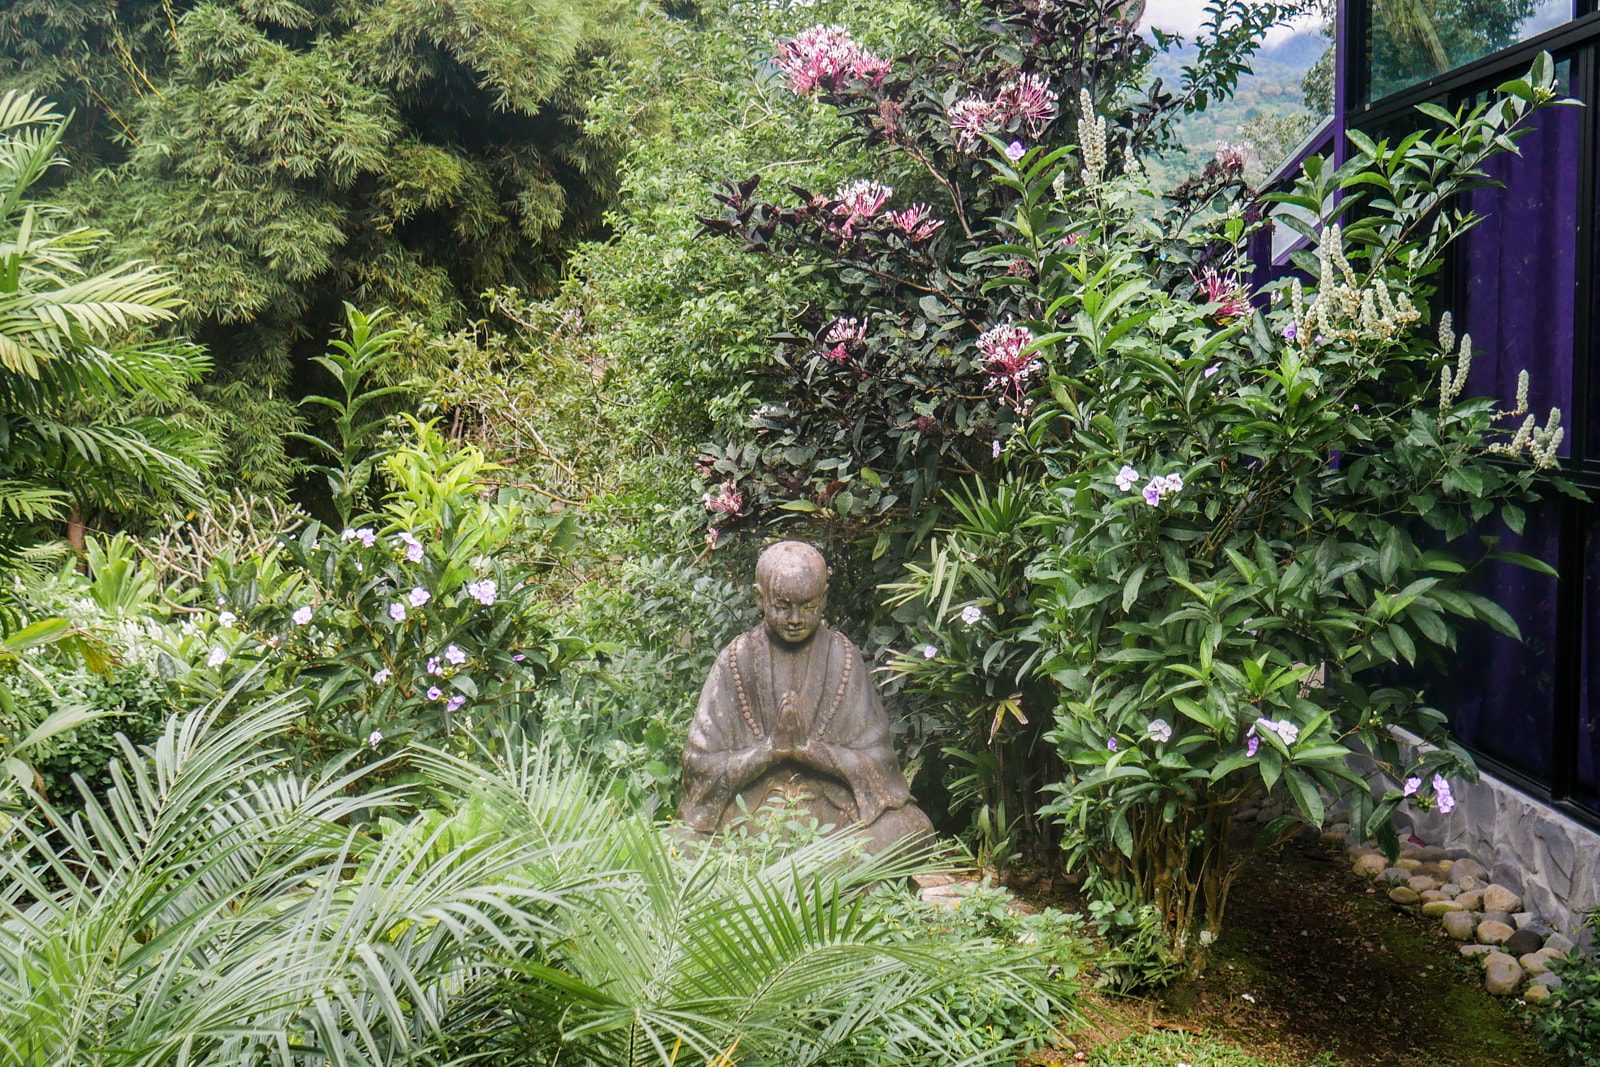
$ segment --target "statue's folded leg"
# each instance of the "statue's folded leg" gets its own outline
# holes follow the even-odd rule
[[[877,852],[893,844],[902,843],[912,851],[931,850],[938,842],[931,822],[923,811],[913,801],[900,806],[886,809],[863,830],[868,839],[870,851]]]

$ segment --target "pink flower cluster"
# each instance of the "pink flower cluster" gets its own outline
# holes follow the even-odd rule
[[[992,326],[979,337],[978,345],[991,380],[991,386],[999,389],[1009,402],[1020,409],[1026,388],[1025,382],[1040,366],[1040,361],[1023,352],[1034,339],[1028,328],[1011,323]]]
[[[1252,147],[1247,141],[1235,144],[1219,140],[1216,151],[1216,162],[1225,175],[1236,176],[1242,174]]]
[[[716,495],[708,494],[703,495],[703,503],[707,510],[713,513],[735,515],[744,507],[744,501],[734,482],[730,480],[721,484]]]
[[[1252,308],[1247,291],[1236,276],[1219,274],[1214,268],[1208,267],[1198,274],[1191,275],[1199,287],[1204,302],[1217,305],[1214,315],[1221,323],[1248,315]]]
[[[830,224],[830,228],[847,237],[851,236],[856,227],[879,214],[893,192],[892,188],[876,181],[862,179],[837,189],[833,199],[838,201],[832,212],[844,221],[839,224]]]
[[[890,63],[855,42],[845,27],[819,25],[808,28],[789,40],[777,43],[774,65],[788,80],[791,90],[798,95],[808,95],[817,91],[834,92],[855,79],[875,87],[881,84]]]
[[[1033,137],[1039,136],[1047,126],[1057,118],[1059,97],[1044,76],[1026,73],[1019,75],[1015,83],[1003,88],[992,101],[980,94],[973,94],[959,100],[949,108],[948,115],[956,146],[960,151],[971,153],[980,145],[983,135],[995,132],[1014,122]]]
[[[825,358],[835,362],[844,362],[850,357],[852,349],[863,345],[866,337],[866,327],[857,319],[852,317],[835,319],[824,333],[822,339]]]
[[[923,203],[916,203],[902,210],[889,213],[887,217],[892,225],[913,243],[920,243],[929,239],[944,225],[944,220],[932,218],[930,205]]]

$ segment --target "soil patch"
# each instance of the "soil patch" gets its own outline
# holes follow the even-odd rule
[[[1228,926],[1216,949],[1210,969],[1199,983],[1181,984],[1152,1000],[1095,1004],[1108,1015],[1105,1038],[1079,1035],[1079,1050],[1136,1026],[1197,1031],[1232,1041],[1257,1056],[1316,1067],[1550,1067],[1555,1062],[1541,1050],[1519,1001],[1485,993],[1478,964],[1462,959],[1438,922],[1403,910],[1377,895],[1342,863],[1313,846],[1298,846],[1255,858],[1232,891]]]

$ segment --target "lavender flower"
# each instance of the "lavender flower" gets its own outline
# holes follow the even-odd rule
[[[1129,465],[1123,464],[1115,478],[1115,482],[1119,491],[1126,492],[1132,491],[1133,487],[1141,477],[1140,473]]]
[[[1286,747],[1292,745],[1297,741],[1299,734],[1299,727],[1288,719],[1274,720],[1259,717],[1254,723],[1264,731],[1276,734]]]
[[[1117,743],[1115,737],[1107,738],[1106,746],[1109,751],[1116,752],[1118,749]]]
[[[392,678],[392,672],[387,668],[382,668],[373,674],[372,679],[373,683],[379,685],[385,684]]]
[[[1416,794],[1422,785],[1422,778],[1414,776],[1406,779],[1403,786],[1403,795],[1408,797]]]
[[[431,599],[431,593],[425,588],[419,586],[412,589],[408,595],[408,599],[411,606],[415,608],[419,608],[427,604]]]
[[[961,618],[963,622],[969,625],[973,625],[979,622],[983,618],[983,613],[981,609],[975,605],[968,605],[961,611]]]
[[[1147,726],[1146,733],[1147,737],[1159,743],[1164,743],[1170,741],[1173,731],[1172,727],[1166,720],[1158,718],[1151,721]]]
[[[1024,145],[1018,140],[1013,140],[1007,146],[1005,150],[1005,154],[1010,161],[1015,162],[1023,158],[1027,151]]]
[[[421,542],[409,531],[404,531],[397,535],[396,540],[405,546],[403,554],[408,561],[415,563],[422,560],[424,553],[424,548]]]
[[[453,713],[466,703],[467,698],[463,695],[458,694],[450,697],[446,704],[446,712]]]
[[[468,583],[467,590],[469,596],[484,606],[491,606],[497,601],[497,584],[493,579],[485,578]]]
[[[1148,505],[1152,507],[1159,506],[1161,499],[1161,492],[1160,485],[1157,480],[1153,479],[1142,490],[1143,497]]]
[[[440,661],[437,657],[431,657],[426,660],[425,667],[426,672],[430,675],[440,675],[442,668]]]
[[[464,664],[467,658],[466,652],[453,643],[448,645],[444,653],[444,658],[450,663],[457,666]]]
[[[225,627],[231,627],[235,625],[237,621],[237,617],[232,611],[223,611],[218,616],[218,623]]]
[[[437,701],[443,696],[443,692],[438,686],[430,686],[426,693],[427,699],[431,701]]]
[[[924,645],[923,652],[924,658],[930,660],[936,657],[939,653],[938,648],[932,644]]]
[[[313,619],[313,609],[309,606],[302,606],[294,611],[291,616],[292,622],[299,626],[307,625]]]
[[[407,610],[403,603],[396,601],[389,604],[387,611],[390,618],[396,622],[403,622],[407,617]]]
[[[207,667],[214,669],[220,666],[227,661],[229,657],[227,651],[223,647],[219,646],[212,649],[206,660]]]
[[[1457,804],[1448,781],[1442,775],[1434,774],[1432,778],[1432,783],[1440,812],[1446,814],[1450,813]]]
[[[997,437],[992,444],[992,454],[993,458],[999,458],[1002,451],[1002,443]]]
[[[1248,737],[1246,744],[1246,752],[1247,756],[1252,758],[1256,756],[1260,743],[1260,737],[1252,735]]]
[[[1220,368],[1220,364],[1212,364],[1203,371],[1203,377],[1209,379],[1219,372]]]

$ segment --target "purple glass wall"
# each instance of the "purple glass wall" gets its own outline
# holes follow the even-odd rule
[[[1521,567],[1496,562],[1481,569],[1473,583],[1474,590],[1496,601],[1516,620],[1524,638],[1520,644],[1479,624],[1464,628],[1448,671],[1427,688],[1430,703],[1449,715],[1453,729],[1465,743],[1525,773],[1547,780],[1552,771],[1557,659],[1557,581]],[[1491,532],[1501,536],[1500,549],[1526,553],[1555,565],[1559,546],[1558,509],[1545,505],[1529,513],[1523,536],[1513,534],[1499,523]]]
[[[1474,190],[1467,198],[1469,208],[1484,218],[1461,242],[1457,257],[1457,327],[1472,336],[1476,355],[1467,395],[1489,395],[1510,407],[1520,369],[1527,368],[1531,374],[1530,407],[1542,423],[1550,407],[1559,407],[1569,423],[1574,412],[1572,390],[1578,255],[1579,154],[1583,116],[1579,107],[1546,110],[1537,128],[1519,143],[1521,154],[1496,156],[1485,169],[1505,187]],[[1559,65],[1563,84],[1569,81],[1570,62]],[[1567,455],[1572,437],[1569,433],[1560,450]]]

